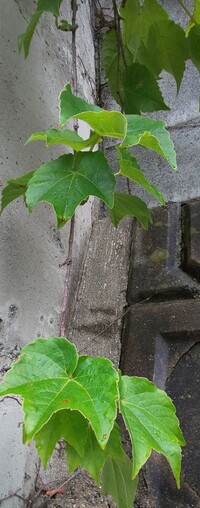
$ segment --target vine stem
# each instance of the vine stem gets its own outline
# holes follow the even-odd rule
[[[123,313],[119,315],[108,325],[100,332],[91,339],[90,344],[94,342],[108,330],[118,321],[122,319],[134,308],[140,306],[145,303],[148,302],[150,302],[153,297],[155,293],[152,293],[151,295],[142,300],[138,302],[133,304],[129,307]],[[79,353],[79,354],[88,348],[88,345],[78,351]]]
[[[60,333],[60,337],[65,337],[66,329],[66,312],[69,300],[69,284],[71,275],[72,267],[72,260],[73,246],[75,227],[75,217],[74,215],[71,219],[70,224],[70,231],[68,249],[68,255],[66,260],[65,263],[67,266],[65,275],[64,286],[63,300],[62,305],[61,312]]]
[[[75,213],[70,222],[70,229],[68,249],[68,253],[66,261],[60,266],[66,265],[66,270],[64,282],[64,288],[62,305],[61,309],[60,332],[60,337],[65,337],[66,333],[66,313],[68,305],[69,299],[69,288],[72,269],[72,261],[73,247],[75,228]],[[77,26],[76,22],[77,6],[77,0],[72,0],[71,4],[72,12],[72,83],[73,91],[76,96],[78,91],[77,78],[77,62],[76,39],[76,32]],[[74,130],[77,134],[78,128],[78,123],[76,120],[74,123]]]
[[[185,5],[182,0],[178,0],[178,2],[182,7],[187,14],[196,25],[196,22],[193,16],[190,12],[189,10]]]

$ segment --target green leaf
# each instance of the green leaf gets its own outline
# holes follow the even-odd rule
[[[33,171],[15,179],[12,179],[8,180],[7,185],[3,190],[2,192],[1,211],[9,204],[14,200],[21,196],[24,196],[27,189],[27,187],[29,180],[33,177],[34,173],[34,171]]]
[[[200,24],[193,26],[193,27],[190,31],[188,38],[190,52],[190,56],[192,61],[200,73]]]
[[[128,122],[127,135],[124,141],[122,142],[121,147],[128,147],[136,145],[141,145],[147,148],[155,151],[166,159],[170,165],[174,170],[177,170],[176,155],[172,141],[169,134],[165,128],[165,122],[161,120],[154,120],[150,118],[142,116],[136,115],[127,115],[126,117]]]
[[[157,187],[150,183],[146,178],[144,174],[141,170],[135,158],[130,155],[125,149],[118,149],[119,157],[118,161],[120,165],[121,171],[120,169],[120,174],[130,179],[139,185],[149,193],[163,205],[165,205],[165,200],[162,194]]]
[[[66,442],[67,461],[68,469],[69,474],[73,473],[80,465],[81,460],[82,461],[81,457],[77,452],[70,444]]]
[[[85,199],[90,195],[95,196],[104,201],[108,207],[113,207],[113,195],[115,183],[115,179],[105,157],[102,152],[80,152],[74,156],[71,154],[61,156],[57,159],[43,165],[35,171],[33,178],[29,179],[28,188],[26,194],[26,202],[31,211],[36,204],[44,201],[52,204],[56,213],[59,227],[63,226],[74,214],[76,207]]]
[[[61,19],[58,26],[58,29],[64,31],[72,31],[72,26],[67,20],[63,19]]]
[[[132,34],[132,33],[138,25],[138,19],[141,11],[140,4],[139,0],[126,0],[125,5],[120,7],[120,15],[123,19],[124,20],[123,27],[123,41],[126,46],[128,42],[128,41]]]
[[[26,32],[18,36],[18,48],[20,53],[23,47],[24,51],[25,58],[27,57],[29,53],[30,45],[33,35],[40,18],[44,11],[50,12],[51,13],[58,18],[59,14],[60,6],[63,0],[38,0],[37,5],[37,9],[31,18],[26,30]]]
[[[109,86],[113,96],[119,105],[123,106],[123,101],[124,89],[122,79],[125,68],[123,60],[118,53],[118,47],[116,30],[113,29],[106,32],[104,36],[102,50],[102,56],[103,64],[109,84]]]
[[[83,457],[80,457],[74,449],[70,446],[66,445],[68,465],[69,465],[69,472],[72,472],[79,466],[88,471],[91,476],[99,486],[100,484],[100,472],[105,462],[106,458],[104,451],[99,445],[94,433],[91,428],[88,428],[88,432],[85,447],[85,453]]]
[[[118,508],[132,508],[135,499],[137,487],[137,478],[133,480],[131,478],[132,467],[132,463],[124,451],[123,458],[117,458],[109,457],[106,462],[103,469],[102,478],[102,494],[110,494],[116,502]]]
[[[170,465],[177,483],[180,488],[181,451],[180,446],[186,444],[180,429],[178,420],[175,414],[175,408],[171,400],[164,391],[159,390],[152,382],[144,378],[122,376],[120,383],[120,410],[131,438],[133,458],[133,477],[134,479],[150,455],[153,449],[162,454],[166,457]]]
[[[168,15],[167,13],[160,4],[158,4],[156,0],[145,0],[141,7],[139,0],[126,0],[125,7],[120,9],[121,16],[123,17],[124,21],[123,31],[124,41],[128,48],[133,54],[136,58],[136,53],[132,51],[132,39],[137,37],[138,44],[140,40],[147,41],[149,29],[152,24],[168,19]]]
[[[55,16],[58,17],[60,12],[60,7],[63,0],[38,0],[37,5],[37,10],[42,11],[46,11],[51,13]]]
[[[66,445],[67,453],[67,460],[69,468],[69,472],[71,473],[79,466],[84,469],[88,471],[91,476],[96,482],[99,486],[100,480],[100,473],[103,466],[108,457],[114,457],[120,459],[124,457],[124,452],[122,448],[121,441],[121,433],[118,425],[115,423],[114,427],[111,432],[108,442],[104,450],[100,447],[94,433],[90,426],[88,429],[87,439],[85,445],[84,453],[81,457],[74,448],[67,443]]]
[[[86,419],[77,411],[71,411],[68,409],[66,410],[62,410],[55,413],[53,415],[50,419],[41,429],[34,437],[36,447],[39,455],[44,467],[46,468],[48,462],[55,448],[56,444],[62,437],[73,446],[79,455],[82,456],[84,452],[84,449],[87,436],[88,424]]]
[[[124,73],[123,79],[124,91],[124,107],[127,114],[135,113],[140,114],[140,111],[147,112],[155,111],[160,110],[169,110],[168,106],[165,104],[157,82],[152,73],[144,66],[137,63],[133,63],[133,64],[127,67]]]
[[[126,118],[120,112],[114,111],[106,111],[93,104],[88,103],[79,97],[72,94],[71,87],[68,83],[65,88],[61,93],[60,98],[60,123],[62,127],[70,118],[75,118],[80,119],[88,123],[93,130],[100,136],[105,136],[117,138],[124,138],[126,134],[127,124]]]
[[[63,409],[69,409],[78,411],[90,422],[99,443],[102,448],[106,445],[116,417],[118,394],[118,375],[109,360],[102,358],[78,357],[76,349],[70,342],[62,338],[52,338],[48,339],[37,339],[32,343],[24,347],[18,360],[7,373],[0,387],[0,395],[5,395],[9,393],[17,394],[24,399],[23,407],[24,413],[25,441],[28,443],[50,419],[54,413]]]
[[[155,72],[158,76],[162,70],[164,70],[173,75],[177,84],[177,91],[179,90],[185,69],[185,62],[188,57],[188,52],[187,43],[184,30],[181,27],[170,20],[171,21],[162,21],[151,26],[149,32],[148,38],[146,46],[151,63],[153,62]]]
[[[109,211],[111,220],[115,227],[117,227],[120,221],[126,216],[131,216],[137,218],[141,224],[144,229],[147,230],[148,226],[151,221],[151,216],[146,204],[138,197],[116,192],[114,194],[114,204],[113,208]]]
[[[101,141],[101,140],[96,133],[92,132],[90,138],[86,140],[82,139],[79,135],[72,131],[68,129],[61,130],[53,129],[49,129],[48,131],[38,132],[32,134],[29,138],[26,143],[28,143],[37,140],[45,140],[48,147],[57,144],[62,144],[66,145],[70,147],[75,151],[79,151],[88,147],[92,147],[96,144]]]
[[[200,24],[200,0],[194,0],[194,11],[192,17],[189,22],[187,26],[185,32],[186,30],[186,35],[188,35],[192,27],[196,25],[194,24]]]
[[[74,95],[72,92],[70,83],[67,83],[64,89],[60,94],[60,123],[62,127],[70,118],[71,118],[75,116],[79,113],[91,111],[97,112],[102,111],[102,109],[94,104],[90,104],[83,99]]]
[[[20,53],[23,47],[24,51],[25,58],[27,57],[29,53],[30,45],[33,35],[37,25],[42,14],[42,11],[37,10],[32,16],[25,33],[22,34],[18,36],[18,49]]]

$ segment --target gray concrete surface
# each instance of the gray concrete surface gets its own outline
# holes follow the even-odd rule
[[[8,0],[1,5],[0,32],[0,108],[2,119],[0,126],[1,151],[0,156],[0,185],[4,186],[8,178],[19,175],[36,167],[42,162],[63,153],[63,149],[46,150],[41,142],[24,147],[23,143],[32,132],[58,125],[58,94],[67,81],[71,79],[72,58],[71,51],[71,36],[57,31],[52,23],[52,18],[47,15],[42,19],[31,46],[30,56],[26,61],[17,53],[16,42],[17,35],[23,32],[33,7],[33,0]],[[58,266],[66,257],[69,232],[68,226],[58,233],[53,212],[48,205],[39,205],[30,216],[21,200],[6,209],[1,217],[0,268],[1,289],[0,296],[0,369],[3,374],[24,344],[37,336],[58,335],[65,269]],[[118,364],[120,352],[121,321],[117,320],[104,334],[100,332],[122,313],[126,302],[127,277],[129,261],[130,222],[125,220],[116,232],[106,219],[95,221],[93,230],[91,226],[91,200],[77,212],[71,292],[71,305],[67,316],[69,335],[77,345],[78,349],[95,355],[105,354]],[[199,100],[200,90],[198,74],[192,65],[188,63],[179,97],[176,96],[176,86],[172,77],[165,74],[161,85],[166,100],[172,108],[171,112],[160,113],[155,116],[165,118],[170,128],[170,132],[174,140],[178,158],[179,174],[174,174],[161,158],[140,148],[135,150],[142,167],[151,181],[159,186],[167,200],[179,201],[200,195],[199,155]],[[27,499],[36,486],[40,489],[44,483],[54,487],[66,479],[65,458],[58,447],[46,473],[41,469],[37,479],[37,460],[33,447],[28,448],[21,445],[21,425],[22,417],[19,405],[15,400],[4,400],[0,405],[0,437],[3,444],[0,449],[0,506],[7,508],[22,508],[25,502],[14,494],[21,495]],[[91,13],[92,2],[88,0],[79,0],[77,42],[78,92],[92,101],[95,97],[95,71]],[[82,496],[80,476],[69,483],[68,491],[70,498],[59,498],[58,504],[52,500],[48,506],[66,506],[80,508],[86,506],[113,506],[95,492],[91,494],[92,484],[88,481],[88,485]],[[185,16],[177,2],[167,0],[162,3],[170,10],[175,20],[184,22]],[[101,103],[110,109],[115,106],[110,97],[108,91],[104,86]],[[74,307],[74,296],[77,291],[78,296],[72,327],[70,321]],[[108,142],[106,152],[113,164],[114,153]],[[83,135],[88,135],[83,124],[79,127]],[[145,195],[146,199],[152,207],[156,203]],[[66,6],[64,16],[69,20],[69,12]],[[144,192],[136,190],[139,196],[144,197]],[[37,501],[39,508],[43,502],[40,497]],[[106,8],[112,2],[102,1]],[[80,486],[79,492],[76,496],[77,484]],[[100,333],[99,337],[94,341],[94,336]],[[88,503],[84,501],[89,492]]]
[[[32,0],[8,0],[1,5],[0,29],[0,107],[1,114],[0,131],[1,146],[0,161],[0,185],[3,187],[8,179],[22,174],[35,168],[43,162],[64,152],[64,148],[48,150],[40,142],[24,147],[24,142],[32,132],[58,125],[58,96],[67,81],[71,80],[72,63],[71,44],[71,35],[57,31],[50,15],[44,15],[31,44],[30,55],[26,62],[17,50],[17,36],[25,30],[27,22],[35,7]],[[8,207],[1,216],[0,269],[1,288],[0,295],[0,367],[2,376],[23,345],[37,336],[56,336],[59,332],[60,310],[62,300],[65,268],[59,268],[59,264],[66,258],[69,230],[69,225],[65,226],[61,232],[57,231],[54,213],[49,205],[38,206],[30,216],[21,199]],[[0,436],[2,444],[0,448],[0,505],[11,508],[25,505],[18,495],[28,497],[35,483],[37,461],[33,447],[26,447],[21,444],[21,430],[22,414],[17,401],[5,399],[0,404]],[[79,3],[77,19],[80,28],[77,32],[78,85],[80,94],[89,100],[94,100],[95,88],[95,72],[93,38],[90,5],[87,0]],[[72,285],[76,285],[78,273],[82,263],[91,228],[91,200],[77,212]],[[66,2],[63,11],[63,17],[70,18],[70,5]],[[86,126],[81,126],[81,134],[87,138],[88,132]]]

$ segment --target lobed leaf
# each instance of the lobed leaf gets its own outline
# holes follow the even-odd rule
[[[61,4],[63,0],[38,0],[37,5],[37,10],[42,11],[50,12],[51,13],[55,16],[57,17],[59,16]]]
[[[138,481],[136,477],[133,481],[131,477],[132,467],[132,463],[124,451],[123,453],[123,457],[119,458],[113,457],[108,457],[103,469],[102,476],[102,494],[110,494],[116,502],[118,508],[132,508],[135,498],[137,489],[137,485]]]
[[[124,20],[123,33],[124,42],[132,53],[132,38],[136,36],[139,43],[139,40],[147,41],[149,30],[152,24],[159,23],[164,20],[168,20],[168,14],[159,3],[155,0],[145,0],[143,3],[142,8],[138,0],[126,0],[124,7],[121,7],[120,12],[121,15]],[[135,52],[133,52],[134,57],[136,58]]]
[[[15,179],[12,179],[8,180],[7,185],[3,190],[2,192],[1,207],[1,211],[9,204],[14,200],[21,196],[25,196],[26,191],[29,180],[33,177],[34,173],[34,171],[33,171]]]
[[[87,438],[85,444],[84,454],[81,457],[79,453],[78,454],[76,449],[67,443],[66,447],[67,453],[67,460],[70,474],[79,466],[84,469],[88,471],[91,476],[99,486],[100,482],[100,473],[108,457],[112,457],[118,459],[124,458],[124,452],[122,448],[121,441],[121,435],[119,426],[115,423],[114,427],[111,432],[108,442],[103,451],[99,444],[91,427],[88,427]],[[77,437],[79,439],[78,434]]]
[[[46,141],[46,145],[47,147],[51,146],[55,144],[63,144],[71,148],[76,151],[82,150],[88,147],[92,147],[96,144],[101,141],[101,140],[95,132],[91,132],[90,136],[86,141],[82,138],[76,133],[68,129],[61,130],[55,129],[51,129],[41,132],[36,132],[32,134],[29,138],[26,143],[38,140],[42,140]]]
[[[23,47],[24,50],[24,55],[26,59],[28,57],[31,42],[33,35],[40,18],[42,14],[42,11],[36,11],[31,18],[31,19],[26,30],[26,32],[18,36],[18,49],[20,53]]]
[[[44,164],[35,171],[33,177],[29,180],[28,187],[26,194],[26,201],[30,210],[40,202],[47,202],[53,205],[57,218],[59,227],[61,227],[73,216],[77,206],[90,195],[95,196],[104,201],[108,207],[113,207],[113,195],[115,184],[115,179],[108,163],[102,152],[81,152],[74,156],[70,154],[61,156],[57,159]]]
[[[35,443],[39,456],[42,461],[44,467],[46,468],[48,462],[55,448],[57,442],[63,437],[76,451],[81,457],[84,453],[84,449],[87,436],[88,424],[86,419],[77,411],[71,411],[68,409],[66,410],[62,410],[54,413],[50,419],[41,429],[35,436],[34,439]]]
[[[35,12],[31,18],[26,30],[26,32],[22,34],[18,37],[18,48],[20,53],[23,47],[24,51],[25,58],[27,57],[29,53],[30,45],[33,35],[38,23],[41,16],[45,11],[48,12],[52,13],[54,16],[58,17],[59,15],[60,7],[63,0],[38,0],[37,5],[36,11]]]
[[[65,339],[52,338],[48,339],[37,339],[32,343],[24,347],[19,358],[8,372],[0,386],[0,395],[11,393],[21,396],[24,400],[23,404],[24,416],[25,442],[28,443],[42,428],[50,419],[54,413],[63,409],[69,409],[78,411],[90,422],[100,446],[105,447],[116,418],[118,394],[118,375],[109,360],[102,358],[78,357],[75,346]]]
[[[123,75],[125,68],[124,62],[121,56],[119,56],[118,48],[117,35],[116,30],[113,29],[106,32],[103,39],[102,54],[102,60],[109,86],[113,96],[119,105],[123,106],[124,89],[123,84]],[[130,62],[132,64],[132,57]]]
[[[120,174],[125,176],[139,185],[149,193],[163,205],[165,205],[165,200],[162,194],[157,187],[150,183],[146,178],[144,174],[141,170],[135,158],[128,152],[124,149],[118,149],[119,157],[118,161],[120,165]]]
[[[178,420],[175,414],[175,408],[171,400],[166,393],[159,389],[152,383],[144,378],[122,376],[120,383],[120,410],[131,438],[133,458],[133,477],[134,479],[150,455],[153,449],[162,454],[166,457],[170,465],[178,486],[180,486],[181,452],[180,446],[186,444],[180,429]]]
[[[111,220],[115,227],[117,227],[119,223],[123,218],[127,216],[131,216],[137,218],[141,224],[143,228],[147,230],[148,226],[151,221],[151,217],[149,209],[147,207],[146,203],[136,196],[129,195],[124,193],[114,192],[114,204],[113,208],[109,211]]]
[[[125,139],[121,144],[120,147],[124,148],[137,145],[141,145],[147,148],[155,151],[166,159],[170,165],[174,170],[177,170],[176,155],[172,141],[169,134],[165,128],[165,122],[161,120],[154,120],[150,118],[144,116],[134,115],[126,115],[127,120],[128,124],[127,131],[127,135]]]
[[[192,17],[189,22],[186,28],[186,35],[188,35],[192,27],[196,25],[196,24],[200,24],[200,0],[194,0],[194,11],[192,15]]]
[[[188,38],[190,54],[190,57],[193,63],[200,72],[200,24],[197,25],[193,26],[194,27],[190,30]]]
[[[133,64],[126,67],[123,77],[123,87],[124,107],[126,113],[129,114],[135,113],[140,115],[140,111],[144,112],[148,112],[160,110],[167,110],[171,109],[165,104],[160,89],[156,80],[151,72],[143,65],[137,63],[133,63]]]
[[[100,136],[106,136],[116,138],[124,138],[126,134],[127,126],[127,122],[125,117],[120,112],[114,111],[106,111],[93,104],[88,103],[79,97],[72,94],[71,87],[69,83],[68,83],[65,88],[60,95],[60,123],[62,127],[70,118],[75,118],[80,119],[88,123],[93,130]]]
[[[179,90],[185,69],[185,62],[188,57],[188,50],[184,30],[178,25],[171,20],[164,21],[161,21],[151,26],[149,30],[148,39],[145,45],[148,53],[152,69],[152,61],[156,75],[159,75],[162,70],[164,70],[173,75],[177,84],[177,92]]]
[[[83,99],[74,95],[72,92],[70,83],[67,83],[63,91],[61,91],[60,96],[60,123],[62,127],[69,119],[73,117],[79,113],[90,111],[91,113],[92,111],[97,112],[102,111],[101,108],[94,104],[91,104],[87,102]]]

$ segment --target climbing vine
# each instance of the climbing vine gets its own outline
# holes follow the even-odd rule
[[[125,216],[134,216],[145,230],[151,221],[151,214],[145,202],[129,192],[123,193],[116,191],[118,177],[125,178],[140,186],[154,197],[161,205],[165,205],[165,199],[161,191],[146,178],[133,153],[134,147],[138,145],[154,151],[166,160],[173,170],[177,170],[175,149],[164,122],[140,114],[169,109],[162,95],[159,84],[163,70],[173,75],[179,92],[184,72],[186,60],[191,59],[196,67],[200,70],[200,0],[194,0],[194,12],[190,13],[182,1],[177,0],[189,17],[185,30],[169,18],[168,14],[156,0],[123,0],[120,9],[113,0],[113,18],[106,19],[98,1],[97,14],[100,27],[107,27],[103,43],[102,58],[110,90],[122,111],[107,111],[94,104],[90,104],[77,95],[77,77],[74,69],[73,76],[73,91],[69,82],[60,95],[59,105],[60,117],[60,129],[52,128],[46,131],[33,133],[27,142],[44,141],[47,147],[59,144],[66,145],[67,153],[15,179],[9,180],[2,193],[2,210],[14,200],[22,196],[30,212],[39,202],[48,202],[53,206],[59,229],[70,220],[74,221],[75,209],[91,195],[103,201],[108,210],[112,223],[116,227]],[[166,394],[145,378],[124,376],[105,358],[92,358],[88,356],[79,356],[74,345],[63,338],[37,339],[24,347],[18,360],[11,367],[0,386],[0,395],[16,394],[23,398],[24,421],[23,440],[27,444],[34,438],[38,453],[45,468],[58,440],[62,437],[66,441],[67,459],[70,473],[80,466],[87,470],[101,488],[103,493],[111,493],[119,508],[132,508],[136,491],[138,473],[154,449],[165,456],[170,465],[178,486],[180,488],[181,448],[185,444],[172,401]],[[58,29],[71,33],[75,45],[76,19],[76,2],[72,2],[72,23],[61,18],[60,11],[63,0],[38,0],[36,8],[25,33],[19,36],[18,45],[27,58],[34,31],[43,13],[47,11],[53,15]],[[102,151],[95,149],[104,138],[114,138],[118,170],[114,173]],[[132,461],[123,450],[120,428],[116,422],[117,414],[121,413],[132,443]],[[84,120],[90,127],[90,136],[85,141],[78,133],[77,120]],[[72,118],[75,122],[74,131],[65,126]],[[65,334],[63,306],[61,336]],[[71,249],[65,264],[70,266]],[[75,222],[71,222],[71,240]],[[74,152],[68,154],[68,147]]]

